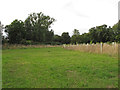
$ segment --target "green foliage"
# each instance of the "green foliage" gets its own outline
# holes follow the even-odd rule
[[[120,42],[120,21],[112,27],[114,32],[115,41],[118,42]]]
[[[91,44],[94,42],[90,41],[90,45]]]
[[[97,43],[104,42],[102,43],[107,42],[111,42],[109,43],[114,42],[120,42],[120,23],[119,22],[116,24],[111,28],[110,25],[108,28],[107,25],[104,24],[104,25],[94,27],[88,30],[90,31],[88,33],[84,33],[81,35],[77,34],[79,35],[73,34],[73,35],[71,39],[71,43],[77,44],[76,43],[76,42],[81,43],[92,43],[90,42],[95,43],[99,42]],[[75,29],[73,32],[77,32]]]
[[[79,37],[81,38],[80,43],[87,43],[85,44],[90,43],[90,37],[89,33],[84,33]]]
[[[73,35],[71,38],[71,42],[72,44],[76,44],[80,41],[78,41],[79,39],[79,35]]]
[[[44,15],[41,11],[40,13],[36,13],[30,14],[26,20],[25,21],[25,22],[20,21],[22,20],[17,20],[17,19],[13,21],[9,26],[8,24],[5,28],[5,31],[8,35],[9,43],[12,44],[32,44],[28,42],[27,41],[29,40],[35,42],[43,43],[47,42],[51,42],[53,40],[54,32],[51,28],[51,30],[48,29],[52,26],[50,25],[56,20],[53,18],[49,18],[51,17]]]
[[[90,40],[94,42],[94,43],[99,42],[100,43],[101,42],[105,43],[103,42],[119,42],[120,40],[120,36],[119,23],[115,24],[111,29],[110,25],[108,28],[107,25],[103,25],[94,27],[90,29],[89,30],[90,36]]]
[[[44,15],[41,11],[40,13],[36,13],[30,14],[26,20],[25,21],[26,36],[26,40],[32,40],[36,42],[36,41],[39,42],[43,42],[52,41],[54,34],[53,30],[49,31],[49,29],[51,26],[50,25],[56,20],[53,18],[49,18],[51,17]]]
[[[26,40],[24,39],[22,39],[20,43],[21,44],[26,44]]]
[[[54,35],[53,42],[53,43],[57,45],[61,45],[62,43],[62,37],[58,35]]]
[[[12,44],[20,44],[21,40],[24,39],[24,34],[25,30],[24,27],[24,23],[20,20],[16,20],[18,19],[14,20],[11,24],[6,26],[5,28],[5,32],[9,33],[8,34],[9,43]]]
[[[90,37],[91,39],[94,43],[99,42],[106,42],[112,40],[111,36],[112,36],[113,33],[111,32],[112,28],[111,27],[107,28],[107,25],[100,25],[102,26],[97,26],[93,28],[92,27],[89,31],[90,33]]]
[[[62,39],[61,36],[57,35],[54,35],[53,41],[56,42],[61,42]]]
[[[61,40],[62,44],[69,44],[71,40],[71,39],[68,32],[63,32],[61,36],[61,37],[62,42]]]
[[[78,43],[80,38],[79,37],[80,35],[79,30],[75,29],[74,28],[73,35],[71,38],[71,43],[73,44],[77,44]]]
[[[83,33],[81,36],[77,30],[76,32],[76,28],[73,32],[74,32],[73,36],[71,38],[71,42],[72,44],[83,43],[90,43],[90,40],[89,33]],[[78,34],[76,34],[77,31]]]
[[[50,45],[62,45],[62,43],[60,42],[51,42]]]
[[[77,35],[80,35],[79,30],[75,29],[74,28],[73,35],[79,36]]]
[[[63,32],[61,36],[57,35],[54,35],[54,31],[51,29],[50,28],[52,24],[55,20],[55,19],[50,17],[50,16],[45,15],[41,12],[39,13],[34,13],[30,14],[24,22],[20,20],[14,20],[10,25],[6,25],[5,30],[8,36],[5,40],[3,37],[4,42],[10,41],[8,42],[11,44],[30,44],[62,44],[60,43],[65,44],[73,43],[71,44],[82,43],[90,43],[92,40],[92,43],[109,42],[119,42],[120,44],[120,21],[112,27],[108,26],[104,24],[105,25],[98,26],[91,28],[90,28],[88,33],[84,33],[80,35],[79,30],[75,29],[74,28],[73,34],[71,38],[70,37],[68,32]],[[0,31],[0,36],[2,36],[2,28]],[[28,41],[33,41],[30,43],[26,41]],[[2,26],[1,24],[0,27]]]

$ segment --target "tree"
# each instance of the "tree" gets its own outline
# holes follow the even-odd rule
[[[97,43],[97,32],[95,27],[94,27],[90,29],[89,30],[90,36],[90,40],[95,43],[96,41]]]
[[[49,29],[51,26],[50,25],[56,20],[53,18],[49,18],[51,17],[44,15],[41,11],[40,13],[36,13],[30,14],[26,20],[25,21],[25,26],[26,34],[26,38],[27,40],[31,40],[39,42],[47,42],[52,40],[54,32],[52,31],[54,30],[49,31]]]
[[[54,35],[54,37],[53,41],[56,42],[60,42],[61,44],[61,36],[57,35]]]
[[[79,36],[79,41],[77,42],[82,43],[87,43],[85,44],[90,43],[90,34],[88,33],[83,33],[83,34]]]
[[[120,21],[117,23],[112,27],[114,35],[114,39],[116,42],[120,42]]]
[[[5,28],[5,32],[8,33],[8,37],[10,45],[11,44],[20,44],[21,40],[24,39],[24,30],[25,32],[24,27],[24,23],[20,20],[16,20],[18,19],[14,20],[11,24],[6,26]]]
[[[79,30],[75,29],[74,28],[73,34],[71,38],[71,43],[74,44],[78,43],[79,41],[79,37],[80,35]]]
[[[78,35],[76,36],[80,35],[79,30],[75,29],[74,28],[73,35]]]
[[[52,42],[54,37],[54,32],[51,28],[51,30],[46,32],[46,36],[45,41],[48,42]]]
[[[74,35],[71,37],[71,43],[74,44],[78,43],[78,36]]]
[[[107,25],[100,25],[102,26],[97,26],[96,29],[97,33],[96,31],[97,36],[97,40],[95,41],[100,42],[107,42],[108,40],[108,36],[107,38],[108,34],[107,30],[108,31],[107,29]]]
[[[62,44],[69,44],[70,42],[70,37],[68,32],[63,32],[61,36],[62,42]]]
[[[113,29],[109,26],[108,28],[107,25],[104,24],[104,25],[94,27],[90,29],[89,28],[90,37],[91,41],[95,43],[98,42],[109,42],[107,41],[111,42],[114,41],[114,33]]]

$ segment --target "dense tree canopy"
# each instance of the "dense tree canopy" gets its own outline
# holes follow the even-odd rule
[[[56,42],[61,43],[62,39],[61,36],[57,35],[54,35],[53,41]]]
[[[51,18],[48,16],[47,16],[40,12],[41,13],[34,13],[29,15],[25,21],[26,22],[20,21],[22,20],[17,20],[17,19],[12,22],[11,24],[6,26],[5,29],[5,30],[8,34],[9,43],[12,44],[18,44],[22,43],[22,44],[27,42],[29,39],[29,41],[42,43],[51,42],[53,40],[54,32],[51,28],[51,30],[48,29],[52,26],[49,26],[56,20],[52,18]]]
[[[75,29],[73,31],[73,35],[70,37],[68,32],[63,32],[61,36],[59,35],[54,35],[54,31],[51,29],[50,29],[52,24],[55,20],[55,19],[50,17],[50,16],[45,15],[41,12],[39,13],[35,13],[29,14],[25,21],[17,20],[17,19],[13,21],[10,25],[6,25],[5,27],[5,31],[7,34],[7,39],[10,44],[37,44],[35,43],[44,44],[59,44],[57,45],[64,44],[68,44],[73,43],[71,44],[84,43],[92,43],[109,42],[120,42],[120,21],[117,23],[112,27],[105,25],[105,24],[103,25],[90,28],[88,33],[84,33],[80,35],[80,34],[79,30]],[[2,28],[0,31],[0,36],[2,36]],[[0,22],[0,27],[2,27],[1,23]],[[3,41],[5,40],[4,38]]]
[[[77,36],[76,33],[75,34],[73,33],[72,37],[71,38],[71,43],[75,43],[73,44],[80,43],[93,43],[108,42],[120,42],[120,23],[119,22],[116,24],[111,28],[110,25],[108,28],[108,26],[104,24],[104,25],[94,27],[88,30],[90,31],[88,33],[84,33],[81,35],[78,34]],[[74,30],[73,32],[78,32],[79,31]]]
[[[63,32],[61,36],[62,42],[62,44],[69,44],[70,42],[70,37],[68,32]]]
[[[118,42],[120,42],[120,21],[112,27],[114,34],[113,36],[115,41]]]
[[[79,30],[75,29],[74,28],[73,34],[71,38],[71,43],[74,44],[79,43],[79,38],[80,40],[79,36],[80,36]]]
[[[44,42],[51,41],[53,37],[53,30],[49,31],[50,26],[55,20],[55,19],[48,17],[50,16],[45,16],[41,11],[40,13],[36,13],[30,14],[26,20],[25,19],[25,24],[26,36],[26,40],[31,40],[39,42]]]
[[[95,43],[96,42],[105,42],[110,41],[110,37],[112,36],[111,29],[111,27],[107,28],[107,25],[100,25],[102,26],[97,26],[93,28],[89,29],[91,41]]]
[[[25,35],[24,32],[25,32],[24,27],[24,23],[20,20],[16,20],[18,19],[14,20],[11,24],[6,26],[5,28],[5,32],[9,33],[8,34],[9,43],[14,44],[20,44],[21,40],[26,37],[23,36]]]
[[[80,35],[79,30],[75,29],[74,28],[73,35],[79,36],[77,35]]]

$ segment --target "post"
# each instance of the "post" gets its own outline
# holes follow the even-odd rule
[[[63,44],[64,49],[66,46],[66,44]]]
[[[87,52],[89,52],[88,46],[88,42],[87,45]]]
[[[102,41],[100,45],[101,53],[103,53],[103,45]]]

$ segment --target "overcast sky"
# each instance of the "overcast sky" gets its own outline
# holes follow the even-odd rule
[[[9,24],[14,20],[16,19],[24,21],[28,16],[28,14],[35,12],[35,13],[42,12],[46,15],[48,15],[56,19],[56,22],[53,23],[52,28],[54,30],[55,34],[57,34],[61,35],[63,31],[64,32],[69,32],[71,36],[74,29],[78,29],[80,31],[80,35],[81,34],[85,32],[88,32],[89,29],[95,26],[106,24],[110,26],[113,26],[118,20],[118,1],[120,0],[1,0],[0,3],[0,20],[4,26]]]

